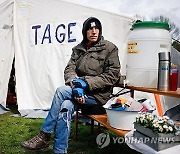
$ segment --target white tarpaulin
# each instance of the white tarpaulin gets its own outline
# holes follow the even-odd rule
[[[7,0],[7,1],[1,4],[0,7],[0,104],[3,104],[1,105],[6,106],[6,100],[8,88],[8,84],[13,61],[14,53],[13,33],[13,1],[11,0]]]
[[[0,98],[1,104],[5,102],[10,71],[13,58],[13,43],[15,47],[15,60],[16,90],[18,106],[18,110],[27,109],[46,109],[50,107],[53,95],[56,88],[64,84],[63,72],[72,52],[72,47],[78,44],[82,39],[82,24],[87,17],[94,16],[99,18],[103,26],[103,36],[118,46],[120,59],[122,67],[121,70],[122,74],[125,74],[126,56],[127,39],[133,20],[132,18],[114,14],[78,5],[59,0],[13,0],[8,0],[0,6],[0,19],[3,18],[2,14],[7,15],[11,20],[5,21],[5,19],[1,20],[2,21],[1,31],[8,34],[9,30],[14,36],[14,42],[11,41],[13,37],[8,36],[9,40],[2,40],[2,37],[0,43],[5,42],[1,48],[2,52],[0,52],[1,63],[4,63],[5,67],[0,66],[1,73],[0,84],[1,87],[0,92],[1,93]],[[11,24],[12,16],[12,11],[14,12],[13,17],[13,25],[14,29],[13,33]],[[6,29],[2,29],[3,24],[7,24]],[[2,94],[2,86],[4,86],[5,91]],[[8,52],[9,50],[9,55],[3,55]],[[4,75],[2,77],[2,71]]]

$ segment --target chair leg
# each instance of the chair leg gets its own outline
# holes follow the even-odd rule
[[[77,109],[75,117],[75,129],[74,140],[77,141],[78,129],[78,119],[79,121],[78,117],[78,113],[79,114]]]
[[[95,120],[91,119],[91,134],[93,134],[94,130],[94,121]]]
[[[98,123],[98,134],[102,133],[101,132],[100,123]]]

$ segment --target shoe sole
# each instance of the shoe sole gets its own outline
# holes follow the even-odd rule
[[[41,151],[48,150],[48,149],[50,145],[48,145],[42,148],[38,148],[36,149],[24,146],[23,144],[20,144],[22,148],[23,147],[25,149],[33,151]]]

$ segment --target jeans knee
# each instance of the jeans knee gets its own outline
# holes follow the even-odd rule
[[[72,90],[70,86],[60,86],[62,87],[58,87],[56,90],[56,94],[55,92],[56,96],[60,96],[58,97],[63,96],[63,98],[67,98],[65,97],[71,98],[72,92]]]
[[[62,93],[66,88],[65,87],[67,86],[60,86],[62,87],[58,87],[56,90],[56,93]]]
[[[69,86],[61,86],[57,88],[56,91],[57,92],[61,92],[68,91],[72,88]]]

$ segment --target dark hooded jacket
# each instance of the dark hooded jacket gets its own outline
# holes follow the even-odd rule
[[[86,24],[88,24],[89,23],[85,21],[85,25],[83,25],[83,30],[82,30],[84,38],[83,41],[72,49],[73,51],[70,59],[65,69],[64,73],[65,83],[67,84],[73,79],[76,77],[80,77],[86,81],[88,85],[88,89],[87,89],[86,93],[92,95],[96,98],[97,102],[100,103],[105,104],[109,98],[110,95],[112,91],[113,86],[117,81],[120,75],[120,64],[118,54],[118,48],[112,43],[104,39],[101,35],[102,28],[101,30],[100,28],[100,34],[99,39],[92,47],[87,50],[85,46],[86,33],[87,29],[86,28]],[[97,18],[92,18],[95,19]]]

